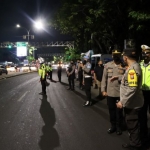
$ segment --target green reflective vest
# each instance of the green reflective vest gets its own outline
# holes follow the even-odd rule
[[[46,72],[46,65],[45,64],[41,64],[39,71],[38,69],[39,76],[43,79],[45,78]]]
[[[48,72],[52,71],[52,66],[51,68],[48,64],[46,67],[46,69]]]
[[[150,63],[149,61],[149,65],[148,63],[145,67],[144,65],[144,61],[143,60],[140,64],[142,71],[142,90],[150,90]]]

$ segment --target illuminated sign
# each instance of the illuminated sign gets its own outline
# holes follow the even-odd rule
[[[27,47],[28,43],[26,42],[17,42],[17,55],[18,57],[27,56]]]

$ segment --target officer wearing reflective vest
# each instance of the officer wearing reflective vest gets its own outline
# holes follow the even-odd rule
[[[42,86],[42,92],[38,94],[42,95],[46,95],[46,77],[47,71],[46,66],[44,62],[44,59],[41,57],[39,58],[38,59],[40,63],[40,67],[38,71],[40,77],[40,81]]]
[[[140,111],[143,105],[144,101],[144,100],[141,88],[142,82],[142,71],[138,62],[137,61],[137,53],[135,49],[130,49],[125,49],[123,52],[123,60],[128,66],[128,68],[123,76],[121,81],[120,92],[120,100],[117,104],[117,107],[121,109],[124,108],[126,125],[127,125],[127,129],[129,133],[129,137],[130,143],[128,144],[123,144],[122,146],[123,148],[132,149],[137,149],[141,148],[140,128],[139,123],[140,125]]]
[[[140,64],[142,71],[142,88],[144,99],[144,104],[141,111],[141,137],[143,145],[146,145],[144,144],[148,143],[148,123],[147,114],[149,109],[150,111],[150,47],[146,45],[141,45],[142,51],[142,55],[143,59]]]
[[[91,64],[89,60],[89,57],[88,56],[84,56],[84,61],[85,63],[82,68],[83,72],[83,83],[85,91],[87,97],[87,101],[83,104],[84,107],[89,106],[93,105],[92,104],[91,97],[91,87],[92,83],[91,68]]]
[[[107,131],[110,134],[116,132],[117,135],[121,135],[122,134],[122,130],[121,127],[123,119],[123,115],[122,110],[117,108],[116,104],[119,100],[120,102],[120,84],[119,80],[123,75],[125,71],[125,69],[122,64],[121,57],[121,51],[117,49],[115,49],[112,51],[112,55],[113,61],[109,62],[106,65],[105,63],[103,74],[101,85],[101,91],[103,95],[103,96],[107,96],[107,103],[109,111],[109,114],[111,126]]]

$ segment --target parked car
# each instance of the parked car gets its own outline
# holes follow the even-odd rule
[[[0,65],[0,75],[4,74],[2,73],[8,74],[8,72],[5,66]]]

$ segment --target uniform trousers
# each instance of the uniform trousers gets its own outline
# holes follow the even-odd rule
[[[123,121],[123,110],[119,108],[117,108],[116,103],[121,99],[118,97],[113,97],[107,96],[107,103],[109,111],[110,120],[112,128],[115,128],[120,129],[121,127],[121,125]]]
[[[52,71],[49,72],[50,80],[52,80]]]
[[[141,145],[140,130],[140,109],[132,109],[124,108],[125,116],[125,118],[127,129],[129,133],[129,135],[130,145],[134,147],[140,147]]]
[[[75,79],[71,74],[68,78],[69,86],[70,89],[74,89],[74,79]]]
[[[59,82],[61,82],[61,72],[59,72],[57,73]]]
[[[86,78],[84,78],[84,85],[85,91],[87,98],[88,101],[91,102],[91,92],[92,78],[90,77]]]
[[[40,79],[42,87],[42,93],[46,94],[46,75],[44,79],[40,78],[42,79]]]
[[[144,91],[143,89],[144,103],[144,104],[142,108],[141,107],[141,111],[140,122],[141,120],[140,124],[141,130],[140,128],[141,132],[141,138],[143,142],[147,140],[148,140],[148,120],[147,115],[148,111],[150,108],[150,91],[148,90],[149,91]]]
[[[83,86],[83,75],[82,74],[78,74],[79,86],[81,89]]]

